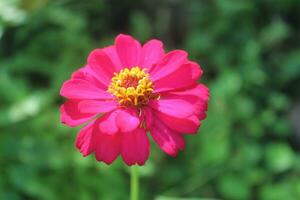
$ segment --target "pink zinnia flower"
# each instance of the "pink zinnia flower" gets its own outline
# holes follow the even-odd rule
[[[206,117],[207,106],[209,91],[204,85],[197,82],[202,74],[202,70],[198,64],[188,60],[186,51],[180,50],[174,50],[165,54],[161,41],[153,39],[142,46],[137,40],[127,35],[120,34],[116,37],[114,45],[92,51],[88,57],[86,66],[73,73],[72,77],[63,84],[60,94],[68,99],[60,108],[62,122],[72,127],[88,122],[86,126],[81,129],[76,140],[76,146],[84,156],[95,153],[96,160],[111,164],[120,154],[127,165],[143,165],[148,158],[150,150],[150,145],[147,132],[152,136],[154,140],[163,151],[172,156],[176,156],[179,150],[183,149],[185,145],[183,134],[195,134],[200,126],[200,121]]]

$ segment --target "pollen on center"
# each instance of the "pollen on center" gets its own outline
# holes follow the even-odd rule
[[[154,89],[153,87],[153,83],[150,79],[149,74],[145,71],[148,69],[142,69],[137,66],[130,69],[126,68],[122,69],[119,73],[116,73],[115,72],[107,91],[114,95],[118,101],[120,105],[125,106],[133,106],[140,107],[148,104],[149,100],[155,98],[155,96],[153,93]]]

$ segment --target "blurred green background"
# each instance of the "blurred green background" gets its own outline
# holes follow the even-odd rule
[[[84,65],[87,56],[92,49],[110,44],[118,33],[127,33],[144,42],[151,38],[158,38],[164,41],[166,49],[180,48],[190,52],[190,58],[200,63],[205,73],[200,81],[208,85],[211,91],[208,116],[200,130],[200,134],[186,137],[187,144],[186,149],[175,158],[168,157],[153,144],[150,159],[141,171],[141,199],[172,200],[211,198],[229,200],[300,200],[300,23],[300,0],[139,0],[122,1],[112,0],[0,0],[0,200],[35,199],[49,200],[64,199],[81,199],[121,200],[128,199],[129,183],[128,169],[119,158],[111,167],[97,162],[93,156],[83,158],[75,148],[74,141],[79,128],[73,129],[61,124],[59,118],[59,105],[64,101],[58,94],[64,80],[68,79],[73,71]]]

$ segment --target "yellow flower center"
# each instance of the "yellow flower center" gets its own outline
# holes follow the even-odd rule
[[[153,84],[149,77],[149,74],[147,73],[145,68],[141,70],[141,68],[137,66],[130,69],[126,68],[121,70],[119,73],[115,73],[107,90],[116,97],[120,105],[127,106],[136,106],[140,107],[148,104],[149,100],[158,97],[153,94]]]

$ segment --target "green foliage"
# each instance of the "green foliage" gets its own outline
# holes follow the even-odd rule
[[[127,199],[129,190],[128,169],[120,159],[110,167],[96,161],[92,156],[83,158],[73,145],[79,128],[72,129],[62,125],[59,119],[59,107],[63,100],[59,95],[60,85],[69,77],[72,72],[85,64],[87,55],[92,49],[110,44],[118,33],[130,33],[143,42],[153,37],[164,40],[166,49],[179,48],[188,50],[190,58],[200,63],[204,73],[201,81],[210,87],[211,94],[207,118],[202,124],[199,135],[186,136],[186,149],[175,158],[168,157],[152,142],[150,159],[141,171],[141,199],[174,200],[213,199],[244,200],[248,199],[275,200],[300,200],[300,183],[299,130],[291,126],[291,113],[299,102],[300,70],[300,40],[299,35],[300,3],[296,0],[258,0],[168,1],[128,1],[30,0],[0,0],[0,199],[18,200],[23,199],[105,199]],[[296,121],[300,121],[300,114],[296,112]]]

